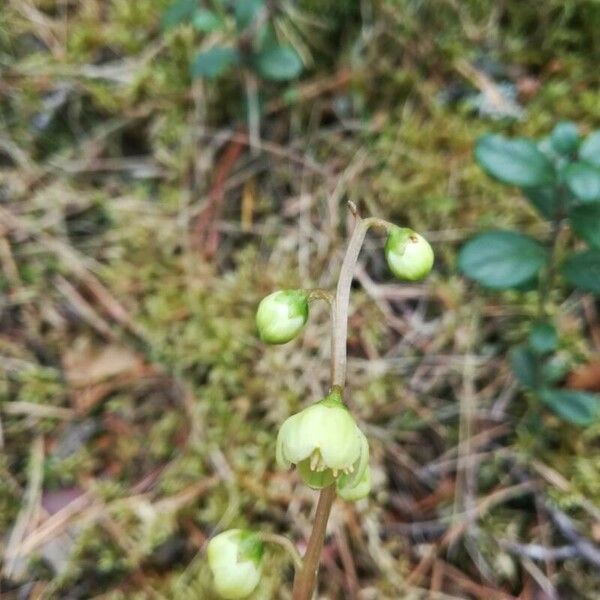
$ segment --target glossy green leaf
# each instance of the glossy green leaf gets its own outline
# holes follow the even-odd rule
[[[238,63],[239,59],[239,55],[235,49],[227,47],[214,47],[206,51],[197,54],[191,66],[191,72],[194,77],[198,77],[215,78],[221,75],[234,65]]]
[[[302,63],[299,56],[291,46],[269,45],[259,52],[255,58],[255,67],[259,74],[264,78],[270,80],[289,80],[298,76],[302,70]]]
[[[525,387],[530,389],[534,389],[538,386],[537,379],[537,364],[535,355],[526,345],[518,345],[513,348],[510,353],[510,362],[513,373],[519,382]]]
[[[576,198],[584,202],[593,202],[600,201],[600,168],[584,162],[576,162],[569,165],[564,172],[564,179],[567,186]]]
[[[598,417],[600,409],[600,397],[594,394],[576,390],[560,389],[544,389],[539,392],[539,397],[544,404],[563,419],[576,425],[585,426],[592,424]]]
[[[250,25],[264,5],[266,0],[235,0],[234,5],[234,10],[236,25],[239,31],[240,30],[244,29]]]
[[[192,23],[197,30],[206,33],[216,31],[222,28],[224,24],[220,16],[215,12],[205,9],[199,9],[193,14]]]
[[[547,354],[555,350],[558,344],[558,336],[555,327],[549,322],[540,321],[534,323],[531,327],[528,340],[529,346],[534,352],[540,355]]]
[[[600,167],[600,130],[596,130],[589,135],[584,141],[580,147],[579,158],[597,167]]]
[[[177,0],[168,7],[163,14],[161,21],[161,27],[163,30],[167,30],[183,22],[191,17],[197,7],[197,0]]]
[[[550,136],[552,146],[555,151],[561,154],[572,154],[577,148],[579,143],[580,137],[578,129],[574,123],[565,121],[556,124]]]
[[[521,138],[510,140],[498,135],[492,135],[488,134],[480,138],[475,147],[475,158],[482,168],[491,176],[504,183],[511,184],[526,188],[538,187],[552,182],[554,178],[554,168],[549,159],[529,140]]]
[[[578,289],[596,294],[600,294],[600,250],[589,250],[580,253],[576,253],[566,260],[562,267],[562,274],[569,283]]]
[[[534,240],[517,232],[507,231],[492,231],[477,236],[469,241],[460,251],[458,265],[461,271],[467,276],[485,287],[493,289],[506,289],[518,287],[536,277],[546,260],[546,250]]]
[[[579,206],[573,209],[569,214],[570,223],[573,231],[593,248],[600,250],[600,201],[599,203],[585,204]]]
[[[553,219],[558,208],[559,202],[557,191],[555,187],[551,185],[535,188],[526,188],[522,191],[534,207],[539,211],[541,215],[547,219]]]

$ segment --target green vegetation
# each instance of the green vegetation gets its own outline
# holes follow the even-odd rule
[[[548,307],[548,297],[552,300],[557,291],[556,276],[559,260],[563,261],[560,270],[566,282],[583,291],[600,295],[600,130],[594,132],[581,142],[577,127],[567,121],[556,125],[548,139],[538,145],[527,139],[507,140],[499,136],[484,136],[476,143],[475,158],[488,174],[506,184],[519,186],[540,214],[552,223],[548,250],[530,237],[514,231],[492,231],[480,234],[464,245],[459,258],[459,266],[464,273],[485,287],[498,290],[527,288],[538,284],[538,317],[530,323],[528,343],[516,346],[512,351],[512,368],[519,382],[559,416],[576,425],[590,425],[596,422],[600,408],[600,396],[577,390],[564,389],[555,387],[567,374],[566,369],[557,368],[559,338],[551,317],[558,312],[555,306]],[[562,229],[568,223],[572,232],[588,244],[589,248],[578,252],[568,252],[562,239]],[[569,245],[578,244],[575,238]]]

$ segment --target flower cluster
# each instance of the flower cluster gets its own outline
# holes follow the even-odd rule
[[[356,501],[367,497],[371,489],[371,473],[369,465],[369,443],[343,401],[341,387],[334,385],[329,394],[323,399],[286,419],[279,430],[276,445],[276,462],[285,469],[295,465],[302,482],[314,489],[335,488],[337,495],[347,501]],[[222,598],[235,600],[248,597],[257,587],[261,576],[262,542],[255,534],[234,528],[217,536],[210,541],[208,548],[208,561],[213,574],[215,589]],[[329,293],[322,290],[279,290],[265,297],[259,304],[256,315],[256,324],[261,340],[269,344],[284,344],[294,339],[302,330],[309,317],[309,301],[318,298],[328,299],[334,308],[341,309]],[[363,229],[349,242],[349,249],[354,244],[355,256],[358,256],[357,244],[361,243],[367,228],[372,224],[385,227],[388,235],[385,247],[385,255],[389,268],[397,278],[409,281],[421,281],[431,270],[434,258],[432,249],[426,240],[411,229],[398,227],[377,219],[362,221]],[[347,319],[347,303],[333,321],[342,323],[342,318]],[[303,564],[303,572],[316,574],[315,564]],[[346,277],[339,276],[349,288],[351,280],[346,270]],[[311,584],[303,587],[307,594],[315,585]],[[350,293],[347,288],[344,298]]]

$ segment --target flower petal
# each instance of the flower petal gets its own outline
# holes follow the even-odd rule
[[[350,480],[345,476],[341,476],[338,480],[336,486],[338,494],[346,501],[356,501],[366,497],[370,493],[371,487],[371,472],[368,464],[361,478],[352,485],[350,484]]]
[[[325,439],[320,439],[320,448],[323,459],[325,463],[329,468],[342,470],[351,467],[360,456],[361,446],[360,431],[351,415],[347,410],[342,408],[336,409],[327,409],[333,413],[329,418],[327,432]]]
[[[311,470],[310,465],[310,459],[306,459],[298,464],[298,472],[303,482],[310,487],[314,489],[322,489],[331,485],[334,483],[335,479],[331,470],[327,469],[319,472]]]
[[[315,447],[311,437],[305,434],[305,428],[304,424],[307,409],[289,418],[284,424],[289,423],[286,429],[282,434],[282,452],[284,459],[292,463],[296,464],[310,456]]]

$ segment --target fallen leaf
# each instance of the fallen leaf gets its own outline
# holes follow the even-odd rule
[[[98,350],[88,347],[80,348],[76,346],[65,353],[63,360],[67,381],[74,387],[82,387],[97,384],[132,371],[138,371],[143,365],[142,359],[128,348],[115,345],[110,345]]]
[[[573,370],[568,378],[567,387],[581,390],[594,391],[600,391],[600,359],[597,358]]]

